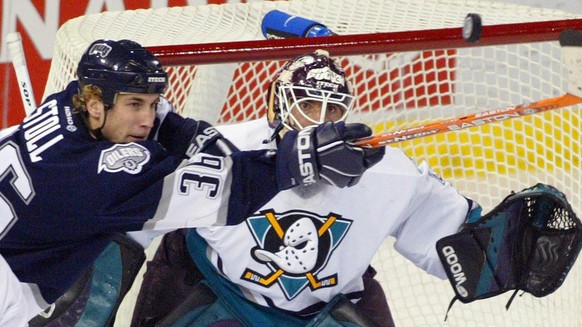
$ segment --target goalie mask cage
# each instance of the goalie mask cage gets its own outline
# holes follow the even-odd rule
[[[283,61],[308,50],[303,46],[308,39],[284,40],[301,47],[268,52],[249,49],[244,53],[228,50],[230,42],[263,39],[260,28],[262,18],[269,10],[276,9],[319,21],[340,35],[407,31],[410,42],[388,42],[391,51],[377,51],[358,44],[331,49],[330,53],[350,54],[336,57],[346,70],[357,96],[356,109],[350,120],[368,123],[377,132],[396,130],[432,121],[559,96],[567,91],[567,68],[563,65],[557,40],[560,29],[548,30],[545,22],[577,18],[568,12],[483,1],[421,0],[352,1],[348,0],[307,0],[179,7],[106,13],[84,16],[68,21],[58,31],[50,74],[44,96],[60,90],[75,77],[75,67],[83,51],[95,38],[132,39],[160,53],[170,75],[171,85],[166,94],[183,115],[219,124],[243,121],[264,116],[266,111],[265,94],[269,82]],[[479,201],[487,213],[512,190],[517,191],[540,182],[556,186],[565,193],[576,212],[582,210],[581,144],[582,118],[580,105],[505,121],[480,125],[467,129],[394,144],[419,162],[425,160],[440,174],[466,195]],[[450,311],[447,322],[442,321],[453,293],[448,281],[437,279],[421,271],[394,251],[389,239],[372,262],[388,297],[397,326],[582,326],[582,264],[578,261],[560,290],[544,298],[536,298],[528,294],[518,297],[506,312],[505,306],[510,294],[468,304],[457,303]],[[467,13],[480,13],[485,26],[529,22],[519,33],[491,40],[484,31],[482,40],[470,47],[462,41],[460,28]],[[207,47],[206,56],[185,50],[166,56],[164,45],[199,45],[207,43],[221,47]],[[442,29],[438,42],[421,41],[430,31]],[[131,319],[131,305],[118,313],[118,321]],[[135,286],[126,302],[138,293]]]

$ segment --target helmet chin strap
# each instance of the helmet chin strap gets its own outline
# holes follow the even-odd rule
[[[273,133],[270,138],[263,140],[262,144],[266,144],[271,142],[274,141],[279,134],[282,129],[284,128],[284,125],[281,121],[275,128]]]
[[[107,115],[109,107],[107,106],[104,111],[104,118],[103,122],[100,127],[99,127],[92,129],[87,118],[88,114],[86,111],[80,113],[80,116],[88,130],[93,137],[98,140],[104,140],[103,133],[102,135],[102,130],[105,124],[107,119]]]
[[[291,121],[285,124],[281,120],[275,128],[273,133],[269,139],[265,139],[262,143],[265,144],[269,143],[276,139],[276,138],[281,132],[284,128],[288,128],[288,129],[300,131],[300,130],[305,129],[296,120],[295,118],[291,117],[291,119],[288,118],[292,115],[288,115],[286,118]],[[307,126],[315,126],[316,124],[312,125]]]
[[[104,140],[103,133],[102,135],[102,130],[106,122],[108,113],[108,109],[105,109],[104,114],[104,118],[103,122],[100,127],[93,129],[89,129],[90,133],[98,140]]]
[[[116,92],[113,97],[111,104],[111,105],[103,101],[104,111],[104,118],[103,122],[100,127],[94,129],[90,129],[88,125],[89,130],[92,134],[97,140],[104,140],[104,137],[102,133],[102,130],[107,120],[108,112],[111,107],[116,103],[119,92]]]

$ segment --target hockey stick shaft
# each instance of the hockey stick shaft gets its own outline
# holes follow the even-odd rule
[[[542,100],[536,102],[503,108],[490,110],[469,115],[412,127],[392,132],[375,135],[369,137],[356,140],[355,145],[370,148],[386,146],[393,143],[405,141],[427,136],[439,134],[507,120],[537,113],[540,113],[582,103],[582,98],[568,93],[561,96]]]
[[[7,43],[12,59],[13,65],[17,79],[21,96],[23,102],[26,115],[30,114],[36,107],[36,104],[31,83],[21,39],[20,33],[16,32],[8,34],[6,37]]]

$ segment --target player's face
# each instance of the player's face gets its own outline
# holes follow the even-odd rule
[[[159,94],[118,93],[114,106],[107,112],[105,123],[101,131],[105,139],[115,143],[125,143],[137,141],[146,140],[152,128],[153,128],[157,104],[159,100]]]
[[[323,108],[322,102],[317,100],[302,100],[296,102],[291,111],[291,115],[295,118],[298,129],[302,129],[309,126],[331,121],[333,122],[338,121],[344,116],[344,109],[339,105],[333,103],[329,103]]]

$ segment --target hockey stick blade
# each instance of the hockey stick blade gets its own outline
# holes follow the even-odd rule
[[[549,111],[582,103],[582,98],[572,94],[567,93],[561,96],[542,100],[526,104],[504,108],[490,110],[469,115],[435,122],[424,125],[420,125],[400,130],[381,134],[359,139],[354,142],[354,145],[364,147],[370,148],[386,146],[395,143],[414,139],[478,126],[495,122],[499,122],[528,115]]]

